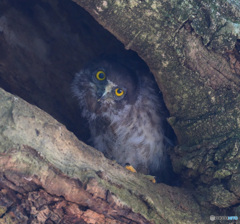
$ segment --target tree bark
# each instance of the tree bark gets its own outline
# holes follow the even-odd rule
[[[0,113],[0,145],[1,150],[0,163],[1,177],[0,181],[2,190],[0,194],[1,198],[1,223],[7,223],[11,219],[13,223],[26,223],[30,221],[34,223],[83,223],[175,223],[185,223],[189,222],[204,223],[201,214],[201,210],[191,194],[185,190],[164,185],[151,183],[144,175],[131,173],[116,163],[105,158],[100,152],[81,142],[63,126],[46,113],[19,98],[1,90]]]
[[[240,60],[239,49],[240,5],[235,1],[227,2],[219,0],[213,1],[153,1],[74,0],[83,7],[101,24],[122,42],[126,48],[136,51],[149,66],[155,77],[163,94],[166,105],[170,113],[169,122],[172,126],[178,139],[178,144],[171,153],[174,170],[181,175],[183,186],[173,187],[162,184],[152,184],[144,175],[131,173],[116,163],[105,158],[101,153],[81,142],[61,124],[40,109],[29,104],[20,98],[0,89],[0,223],[201,223],[208,223],[210,215],[238,215],[240,196],[239,185],[240,181],[239,164],[240,155],[239,148],[239,78]]]

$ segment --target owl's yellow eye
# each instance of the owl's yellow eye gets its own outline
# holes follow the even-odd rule
[[[121,96],[125,93],[124,92],[122,89],[118,88],[116,88],[115,91],[116,96]]]
[[[99,70],[96,74],[96,78],[100,81],[102,81],[106,79],[106,77],[105,72],[100,70],[100,72]]]

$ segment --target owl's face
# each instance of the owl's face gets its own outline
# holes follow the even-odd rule
[[[133,104],[136,100],[138,96],[138,85],[139,83],[137,75],[130,69],[122,65],[111,60],[99,60],[92,63],[80,71],[76,76],[74,83],[74,89],[75,95],[79,98],[81,106],[89,111],[94,113],[99,114],[106,112],[117,113],[121,110],[127,105]]]

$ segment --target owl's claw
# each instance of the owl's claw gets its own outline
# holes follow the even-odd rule
[[[127,164],[126,163],[125,168],[132,172],[136,173],[137,172],[134,168],[134,167],[129,164]]]
[[[147,175],[146,174],[146,178],[150,180],[151,182],[156,183],[156,181],[155,176]]]
[[[134,167],[129,164],[126,164],[125,167],[126,169],[132,172],[136,173],[137,172]],[[156,181],[155,176],[147,175],[145,175],[147,179],[149,179],[151,182],[156,183]]]

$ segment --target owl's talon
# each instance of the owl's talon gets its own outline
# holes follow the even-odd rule
[[[136,173],[137,172],[134,167],[129,164],[126,164],[125,167],[126,169],[132,172]],[[153,183],[157,183],[156,182],[155,176],[148,175],[144,175],[145,177]]]
[[[134,168],[134,167],[129,164],[126,164],[125,167],[126,169],[132,172],[136,173],[137,172]]]
[[[146,174],[146,178],[150,180],[151,182],[156,183],[156,181],[155,176],[147,175]]]

